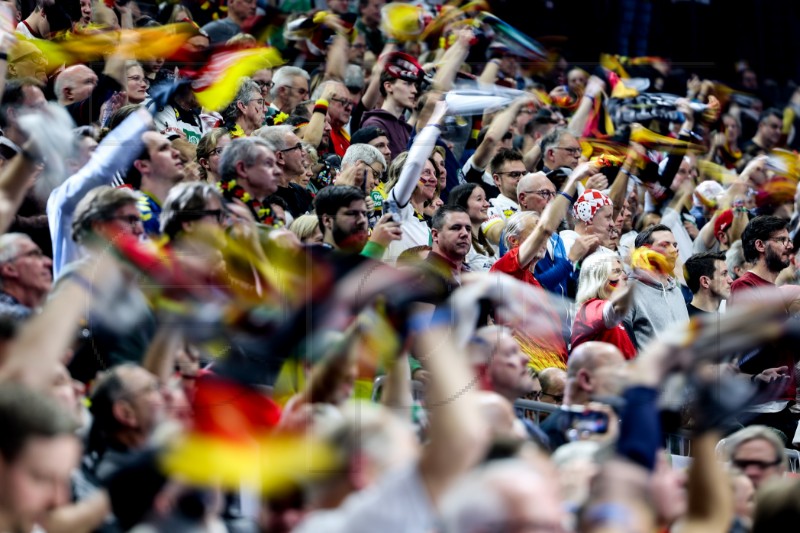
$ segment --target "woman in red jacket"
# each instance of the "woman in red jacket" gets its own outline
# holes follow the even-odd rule
[[[580,306],[576,314],[571,335],[571,350],[586,341],[601,341],[616,345],[627,359],[631,359],[637,354],[628,332],[622,322],[629,309],[632,298],[632,288],[627,285],[627,277],[617,253],[599,252],[591,255],[582,262],[575,305]]]

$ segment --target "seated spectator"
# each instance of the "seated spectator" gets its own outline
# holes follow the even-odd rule
[[[223,128],[214,128],[205,133],[198,143],[196,155],[200,168],[201,179],[215,185],[219,180],[219,165],[223,151],[228,144],[230,144],[231,139],[227,131]]]
[[[272,148],[276,156],[276,164],[279,169],[277,190],[273,194],[283,199],[286,203],[292,218],[296,218],[309,211],[313,200],[311,193],[300,183],[306,179],[306,171],[307,159],[300,140],[291,127],[282,125],[261,128],[255,131],[255,135],[265,140]]]
[[[567,372],[561,369],[553,367],[549,367],[542,370],[538,375],[541,386],[541,392],[540,397],[542,402],[558,406],[562,405],[567,381]],[[542,420],[547,417],[543,417]]]
[[[280,172],[274,152],[268,143],[259,137],[252,138],[238,138],[233,140],[223,153],[219,165],[220,180],[218,186],[227,202],[239,201],[245,204],[256,222],[271,226],[275,225],[274,215],[269,206],[262,203],[266,198],[277,190]]]
[[[259,86],[249,78],[243,78],[235,97],[222,113],[225,127],[233,139],[250,135],[263,124],[265,115],[265,102]]]
[[[324,241],[324,237],[320,229],[318,217],[314,214],[307,214],[299,217],[293,221],[289,227],[289,230],[296,234],[302,243],[309,245],[314,244],[322,244]]]
[[[575,200],[572,211],[575,221],[575,230],[566,230],[559,232],[568,255],[573,245],[579,237],[596,236],[598,241],[598,247],[595,253],[601,251],[612,252],[611,247],[616,226],[616,222],[613,215],[613,205],[609,197],[599,190],[587,189]]]
[[[288,115],[292,114],[294,109],[302,102],[309,97],[309,84],[310,76],[306,71],[298,67],[292,66],[284,66],[275,71],[272,80],[273,85],[270,92],[271,98],[271,102],[270,107],[281,113]]]

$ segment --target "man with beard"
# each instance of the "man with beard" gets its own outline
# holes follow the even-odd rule
[[[747,301],[757,300],[760,295],[775,289],[775,281],[779,273],[789,265],[793,246],[785,220],[774,216],[759,216],[749,222],[742,235],[742,243],[745,259],[754,266],[748,271],[732,283],[729,305],[747,305]],[[739,360],[739,367],[742,372],[756,376],[766,369],[778,369],[772,374],[784,374],[774,376],[786,383],[777,399],[755,407],[759,415],[752,420],[751,424],[763,424],[780,430],[791,440],[797,425],[797,415],[791,412],[795,404],[796,392],[796,380],[793,373],[786,370],[794,368],[796,347],[785,340],[766,344],[758,350],[742,355]]]
[[[323,243],[336,250],[349,253],[358,253],[370,257],[380,259],[391,241],[400,239],[402,234],[399,223],[394,222],[390,215],[385,215],[375,226],[371,238],[368,229],[367,209],[364,192],[353,186],[328,186],[320,191],[315,198],[314,206],[323,235]]]
[[[636,292],[636,297],[624,322],[638,350],[654,337],[678,322],[686,322],[689,318],[685,301],[678,285],[672,275],[678,256],[677,242],[672,232],[667,226],[659,224],[646,229],[637,236],[635,243],[636,249],[645,248],[662,256],[664,265],[647,270],[642,269],[641,275],[630,282]]]
[[[461,285],[461,274],[469,270],[464,261],[471,248],[471,220],[466,210],[459,206],[449,206],[445,205],[437,210],[431,221],[432,231],[433,248],[426,259],[426,266],[445,280],[449,294]]]

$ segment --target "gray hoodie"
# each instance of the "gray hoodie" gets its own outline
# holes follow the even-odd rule
[[[689,318],[684,298],[680,289],[673,278],[668,278],[667,284],[663,284],[658,280],[644,277],[630,282],[636,285],[632,307],[624,320],[624,324],[636,346],[637,350],[642,348],[653,338],[675,323],[688,322]]]

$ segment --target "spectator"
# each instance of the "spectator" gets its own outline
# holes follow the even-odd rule
[[[471,246],[470,251],[465,260],[470,270],[479,271],[488,271],[497,259],[497,254],[488,241],[482,228],[483,224],[488,220],[488,210],[490,206],[483,188],[479,185],[472,183],[467,183],[458,186],[451,190],[448,199],[448,205],[458,206],[466,210],[470,218],[471,226]]]
[[[567,380],[567,373],[562,369],[553,367],[549,367],[542,370],[538,375],[541,386],[541,392],[540,396],[542,402],[558,406],[562,406]]]
[[[299,217],[293,221],[289,227],[290,230],[297,235],[301,242],[307,245],[320,244],[324,243],[324,237],[320,229],[318,217],[314,214],[307,214]]]
[[[225,126],[233,139],[250,135],[263,124],[265,113],[265,101],[261,94],[260,87],[249,78],[244,78],[241,83],[234,99],[222,113],[225,120]]]
[[[781,138],[783,123],[783,114],[778,108],[771,108],[764,111],[759,118],[758,129],[754,137],[742,145],[742,151],[744,155],[742,161],[746,163],[756,156],[761,155],[768,154],[779,145]]]
[[[544,165],[542,170],[546,173],[564,167],[574,169],[577,165],[580,159],[581,151],[580,145],[577,139],[565,128],[557,128],[542,138],[541,145],[541,149]]]
[[[220,180],[219,171],[219,165],[223,151],[230,144],[231,139],[227,131],[223,128],[214,128],[205,133],[198,144],[196,153],[197,161],[200,166],[201,179],[215,185]]]
[[[719,312],[722,300],[726,300],[730,297],[732,280],[728,273],[728,268],[725,262],[725,256],[721,253],[704,253],[694,255],[685,263],[684,267],[686,283],[693,295],[693,300],[686,306],[690,317],[699,314]]]
[[[241,202],[245,204],[256,222],[271,226],[275,223],[273,214],[270,208],[262,203],[265,198],[277,190],[280,171],[274,151],[262,138],[235,138],[223,153],[219,165],[220,178],[219,187],[227,202]]]
[[[575,305],[579,306],[572,329],[571,345],[573,350],[586,341],[599,341],[611,344],[618,348],[626,360],[634,359],[636,351],[629,335],[622,322],[629,310],[634,296],[621,262],[615,253],[601,252],[590,256],[582,263]]]
[[[385,37],[380,28],[381,16],[381,10],[386,0],[359,0],[358,7],[359,16],[355,27],[359,34],[363,34],[365,36],[368,49],[376,56],[380,55],[384,47],[385,41]]]
[[[308,161],[300,140],[290,126],[273,126],[260,128],[253,133],[263,139],[272,147],[276,157],[276,163],[280,171],[278,175],[280,176],[277,190],[274,194],[284,200],[292,217],[296,218],[309,211],[313,198],[310,192],[300,183],[305,180],[306,168]]]
[[[671,275],[678,257],[677,243],[670,229],[663,225],[654,225],[638,234],[635,243],[636,249],[646,248],[666,258],[666,265],[663,271],[657,268],[643,273],[631,283],[636,295],[629,313],[625,318],[625,326],[632,335],[632,339],[637,349],[641,349],[647,342],[663,332],[671,325],[688,321],[688,314],[685,301],[675,280]]]
[[[312,99],[318,102],[322,98],[328,102],[327,115],[327,121],[331,126],[330,138],[333,150],[339,157],[343,157],[350,144],[350,136],[346,129],[353,109],[353,104],[348,91],[344,84],[337,81],[330,80],[322,83],[315,89]]]
[[[613,214],[613,205],[609,197],[599,190],[587,189],[575,201],[572,211],[575,221],[575,230],[566,230],[559,232],[568,255],[571,251],[572,247],[580,237],[584,237],[582,244],[585,250],[590,250],[595,246],[594,239],[589,240],[588,237],[593,236],[597,238],[597,251],[609,252],[613,253],[612,247],[616,224]],[[583,260],[587,257],[589,253],[584,253]]]
[[[28,236],[20,233],[7,233],[0,236],[0,314],[3,318],[18,321],[26,319],[43,304],[50,291],[52,284],[52,262]]]
[[[154,132],[146,132],[141,136],[145,147],[134,161],[127,178],[132,185],[141,191],[142,195],[139,202],[139,207],[146,234],[155,235],[160,234],[159,219],[162,204],[171,188],[184,178],[184,166],[181,161],[179,152],[170,143],[164,135]]]
[[[788,463],[782,442],[773,429],[763,426],[751,426],[742,429],[723,439],[720,443],[723,448],[726,457],[734,467],[742,471],[752,482],[756,490],[763,486],[769,481],[782,477],[786,472]]]
[[[533,380],[527,369],[528,357],[520,350],[520,346],[514,338],[512,330],[501,326],[485,326],[477,330],[470,344],[473,364],[476,368],[476,372],[482,379],[484,389],[497,393],[511,403],[529,393],[533,388]]]
[[[459,206],[443,206],[438,209],[434,215],[431,222],[433,246],[425,261],[426,265],[438,276],[444,279],[450,293],[461,285],[462,273],[470,271],[464,262],[470,250],[471,223],[467,211]]]
[[[729,275],[734,281],[744,275],[749,270],[750,266],[745,260],[743,250],[742,241],[740,240],[733,243],[733,244],[728,250],[725,255]]]
[[[380,77],[380,92],[384,99],[381,108],[369,111],[364,114],[361,126],[366,127],[375,126],[387,133],[392,160],[407,149],[412,130],[411,125],[406,121],[404,116],[407,111],[414,109],[418,92],[417,85],[425,74],[422,68],[416,60],[407,54],[399,52],[395,52],[387,57],[384,70]]]
[[[306,71],[300,68],[292,66],[285,66],[275,71],[272,81],[273,85],[270,93],[272,100],[270,106],[282,113],[291,114],[296,107],[309,96],[309,84],[310,76]]]
[[[492,159],[490,165],[493,180],[500,194],[490,200],[489,219],[483,228],[490,242],[499,242],[500,235],[504,225],[513,214],[519,211],[520,207],[517,201],[517,189],[519,181],[527,172],[524,165],[522,155],[515,151],[502,148]]]
[[[157,130],[168,137],[175,135],[183,136],[190,144],[197,145],[205,134],[207,129],[202,120],[199,111],[200,107],[196,97],[189,83],[181,82],[166,106],[159,109],[154,118]]]

